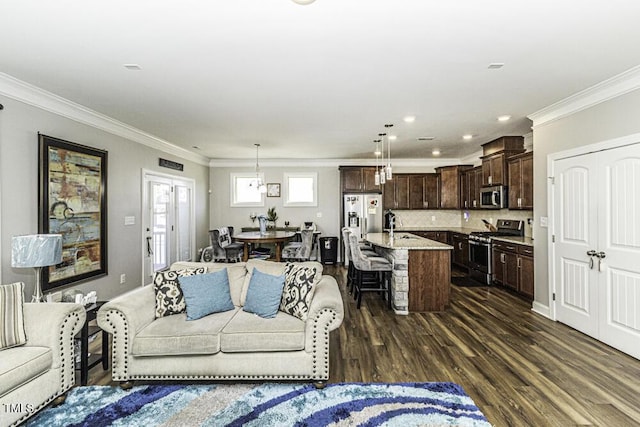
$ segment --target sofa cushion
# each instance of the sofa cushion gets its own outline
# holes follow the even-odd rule
[[[287,263],[285,269],[285,282],[279,309],[284,312],[305,321],[307,320],[309,310],[315,289],[315,287],[320,280],[322,276],[317,273],[317,268],[291,263]]]
[[[53,359],[53,355],[52,351],[49,347],[29,346],[23,346],[6,349],[0,351],[0,396],[17,387],[48,371],[52,367]]]
[[[204,263],[194,262],[177,262],[171,265],[171,270],[175,270],[189,268],[205,267],[209,273],[219,271],[226,269],[228,275],[232,300],[235,306],[241,306],[241,296],[247,271],[245,263],[235,263],[231,264],[225,263],[216,263],[208,262]]]
[[[202,274],[207,272],[206,266],[194,269],[185,269],[156,272],[154,276],[154,287],[156,298],[156,318],[182,313],[185,311],[186,307],[183,294],[179,284],[178,278],[198,274]]]
[[[253,313],[265,318],[274,318],[280,306],[284,284],[284,274],[276,276],[264,273],[257,268],[253,270],[243,310],[248,312]]]
[[[250,282],[253,269],[257,267],[261,272],[277,276],[284,274],[285,263],[255,259],[252,259],[246,262],[246,267],[247,273],[244,282],[240,299],[240,306],[245,304],[247,290]],[[318,276],[322,276],[323,270],[323,266],[321,263],[313,261],[309,261],[307,262],[296,262],[292,264],[309,267],[316,267]]]
[[[260,351],[269,352],[304,350],[305,346],[305,323],[299,319],[279,311],[274,319],[266,319],[244,311],[238,311],[231,321],[226,325],[221,335],[221,351],[229,353],[240,352],[256,352]]]
[[[227,311],[235,308],[231,299],[229,286],[229,282],[226,269],[217,272],[183,277],[178,278],[185,299],[187,320],[192,321],[214,313]]]
[[[21,281],[14,284],[0,285],[0,318],[2,322],[0,325],[0,349],[23,345],[26,343],[26,337],[24,325],[23,308],[23,293],[24,285]]]
[[[239,309],[235,308],[234,310],[218,313],[193,321],[186,321],[186,313],[156,319],[140,331],[132,341],[132,355],[138,356],[192,355],[197,354],[214,354],[220,351],[220,332]]]

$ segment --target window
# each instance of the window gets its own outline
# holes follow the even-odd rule
[[[259,178],[264,183],[264,178],[263,174],[256,175],[255,173],[231,173],[230,180],[231,187],[230,192],[231,199],[230,201],[231,207],[258,206],[264,206],[264,194],[259,192],[257,186]]]
[[[284,173],[284,206],[317,206],[317,173]]]

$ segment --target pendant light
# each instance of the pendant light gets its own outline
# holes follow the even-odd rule
[[[373,140],[376,144],[376,149],[374,153],[376,157],[376,164],[374,176],[374,182],[376,186],[380,186],[380,182],[379,161],[379,157],[381,153],[379,144],[381,140]]]
[[[381,161],[382,166],[380,170],[380,184],[383,185],[386,183],[386,176],[384,162],[384,138],[385,134],[381,132],[378,136],[380,137],[382,158]]]
[[[267,189],[266,190],[266,186],[262,180],[259,173],[259,150],[260,144],[257,143],[253,145],[257,146],[256,147],[256,164],[255,168],[256,178],[256,184],[257,190],[261,193],[266,193]]]
[[[389,132],[391,131],[391,127],[393,127],[393,124],[385,124],[385,128],[387,129],[387,134],[386,132],[387,140],[388,154],[387,158],[386,175],[386,179],[391,181],[392,177],[391,154],[390,146],[391,147],[389,136]]]

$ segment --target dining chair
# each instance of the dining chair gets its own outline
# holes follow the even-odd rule
[[[286,244],[282,251],[282,258],[287,260],[306,261],[310,260],[312,250],[313,246],[314,230],[310,229],[306,230],[304,229],[300,231],[301,242],[290,242]]]
[[[228,226],[215,229],[209,231],[211,244],[211,249],[209,252],[206,247],[200,260],[205,256],[205,250],[210,261],[219,262],[234,262],[241,261],[244,248],[244,243],[238,242],[233,242],[233,226]]]

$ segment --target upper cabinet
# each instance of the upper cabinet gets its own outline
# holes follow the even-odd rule
[[[375,184],[375,174],[376,168],[373,166],[369,167],[347,166],[342,166],[339,168],[341,176],[341,187],[343,193],[378,193],[382,192],[382,187]]]
[[[513,156],[508,159],[508,168],[509,202],[509,209],[514,209],[533,210],[533,152],[530,152]]]
[[[480,166],[464,171],[461,175],[461,208],[466,209],[480,209],[480,189],[482,188],[483,174],[483,168]]]
[[[524,138],[519,136],[505,136],[482,145],[483,149],[482,164],[482,186],[507,185],[508,178],[507,169],[507,157],[524,152]]]
[[[439,175],[435,173],[418,173],[416,174],[394,174],[392,180],[388,180],[384,185],[384,190],[383,205],[384,209],[438,209],[439,191],[438,187],[439,179]]]
[[[440,174],[439,197],[440,197],[439,204],[442,209],[461,209],[461,173],[473,167],[470,165],[455,165],[453,166],[449,166],[436,168],[436,172]]]

